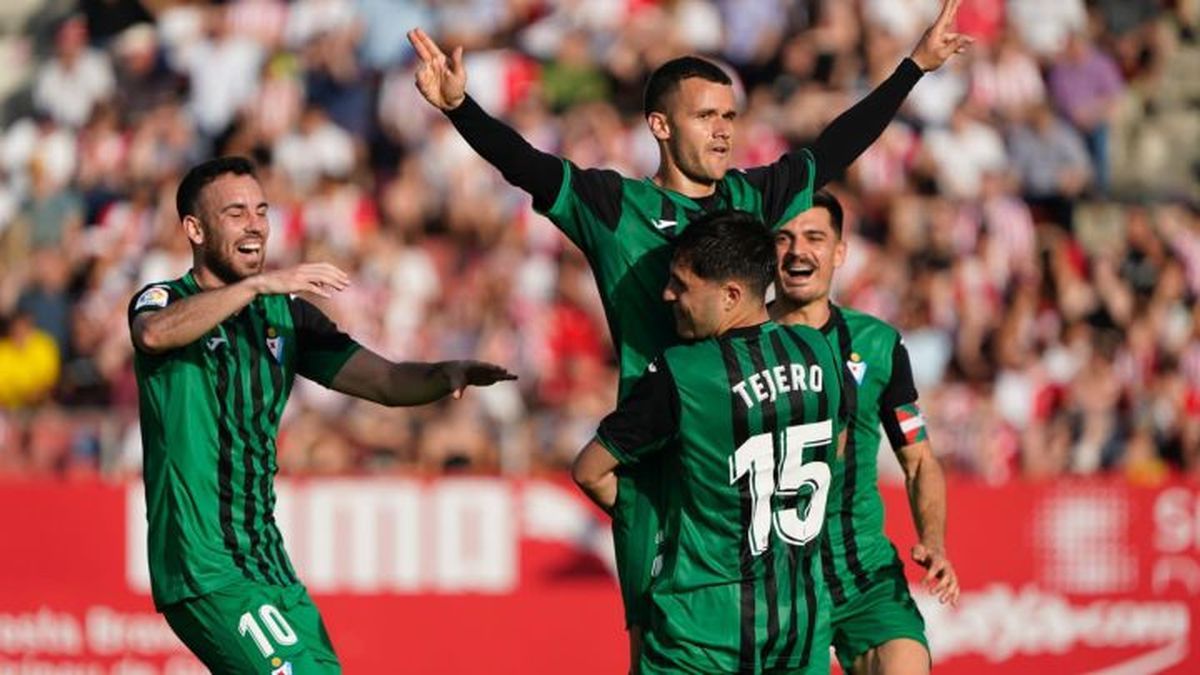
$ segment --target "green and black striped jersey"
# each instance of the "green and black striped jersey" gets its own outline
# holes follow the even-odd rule
[[[310,303],[284,295],[261,296],[191,344],[157,355],[135,349],[134,362],[139,392],[139,413],[144,456],[143,467],[148,516],[148,552],[153,600],[158,608],[192,597],[204,595],[241,578],[281,586],[298,582],[274,519],[275,494],[272,481],[277,470],[275,436],[296,373],[327,386],[359,346]],[[127,315],[131,326],[136,316],[202,292],[191,272],[180,279],[149,285],[132,298]]]
[[[884,508],[878,487],[877,456],[883,434],[887,435],[894,450],[926,439],[925,425],[919,408],[908,355],[897,330],[885,322],[862,312],[831,305],[831,317],[822,330],[846,370],[848,407],[853,413],[843,461],[835,466],[833,491],[829,506],[828,537],[822,553],[826,579],[835,605],[840,605],[867,589],[873,574],[882,568],[898,564],[896,551],[884,533]]]
[[[545,213],[586,256],[597,282],[620,368],[619,399],[623,397],[654,356],[678,341],[671,312],[661,298],[668,279],[673,238],[685,229],[688,223],[708,211],[731,209],[752,213],[774,228],[811,206],[816,167],[810,151],[804,150],[787,155],[774,164],[744,171],[731,170],[717,184],[715,195],[699,201],[658,186],[650,178],[632,179],[610,170],[582,169],[563,159],[563,180],[557,198]]]
[[[730,331],[721,337],[672,347],[651,363],[623,402],[601,424],[596,437],[623,466],[660,453],[663,464],[663,567],[650,586],[651,614],[645,659],[657,667],[697,669],[701,672],[758,672],[772,668],[801,669],[829,647],[817,631],[820,599],[825,593],[816,552],[821,541],[837,441],[844,422],[841,368],[828,342],[815,329],[766,323]]]

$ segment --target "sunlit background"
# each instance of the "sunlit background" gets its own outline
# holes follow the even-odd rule
[[[596,288],[584,257],[473,151],[413,87],[414,57],[403,33],[421,25],[443,45],[467,47],[468,92],[543,150],[636,176],[655,172],[658,153],[640,115],[642,82],[653,67],[682,52],[716,56],[738,72],[745,105],[737,133],[735,165],[753,167],[803,144],[892,71],[939,9],[937,0],[322,0],[183,3],[166,0],[6,0],[0,4],[0,635],[0,673],[203,673],[154,612],[148,594],[136,397],[125,308],[141,285],[183,275],[192,259],[174,211],[174,189],[190,164],[222,153],[256,159],[271,206],[270,265],[328,260],[351,272],[355,284],[327,309],[359,341],[393,359],[479,358],[505,364],[522,378],[448,404],[393,411],[298,382],[279,434],[280,524],[349,673],[621,673],[627,662],[606,522],[575,493],[564,470],[615,400],[616,371]],[[848,208],[849,260],[836,279],[836,301],[881,317],[903,330],[935,450],[950,474],[949,552],[966,590],[958,608],[940,608],[919,588],[938,673],[1200,673],[1200,267],[1200,3],[1196,0],[963,0],[957,28],[976,38],[972,50],[918,83],[897,119],[833,188]],[[889,525],[903,557],[914,539],[895,459],[879,451]]]

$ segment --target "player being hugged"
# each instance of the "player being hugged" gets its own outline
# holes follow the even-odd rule
[[[451,394],[459,398],[467,386],[485,386],[516,377],[501,367],[483,362],[393,363],[362,347],[335,326],[316,306],[292,294],[307,293],[327,298],[350,284],[347,274],[330,264],[318,263],[265,272],[269,208],[250,161],[231,156],[203,163],[188,171],[177,191],[177,209],[193,252],[193,268],[181,278],[148,285],[132,298],[128,314],[135,355],[148,521],[148,553],[153,601],[179,638],[214,673],[341,673],[340,665],[318,611],[292,568],[275,520],[276,431],[296,374],[346,394],[391,406],[423,405]]]
[[[810,207],[812,192],[843,172],[883,131],[923,72],[934,70],[971,41],[951,29],[959,0],[945,0],[941,14],[892,75],[823,130],[811,147],[795,149],[766,166],[730,171],[737,111],[731,77],[720,66],[699,57],[686,56],[670,60],[651,73],[645,88],[643,114],[659,148],[660,166],[653,177],[629,178],[609,170],[581,168],[569,161],[535,149],[514,130],[487,114],[466,92],[467,74],[461,47],[447,56],[422,29],[407,34],[421,62],[416,74],[416,85],[427,102],[443,111],[471,147],[500,171],[508,182],[532,195],[534,209],[548,217],[587,256],[597,282],[620,367],[619,400],[627,396],[634,381],[654,356],[677,341],[670,316],[659,297],[668,275],[671,240],[704,213],[729,208],[749,212],[772,228]],[[638,626],[642,625],[658,535],[655,500],[659,472],[651,458],[620,471],[623,488],[612,518],[618,573],[635,662]]]
[[[642,673],[829,672],[830,604],[821,573],[819,552],[832,473],[844,422],[841,368],[830,346],[814,328],[782,326],[769,321],[764,299],[775,265],[772,235],[753,215],[720,211],[697,220],[679,236],[663,299],[671,305],[680,337],[690,342],[669,348],[650,364],[615,411],[602,420],[595,438],[578,455],[572,474],[585,493],[610,513],[620,494],[615,469],[658,456],[662,467],[662,553],[649,592],[650,607],[639,666]]]
[[[833,644],[844,671],[858,675],[929,673],[930,659],[923,619],[909,592],[901,560],[883,530],[884,510],[877,484],[877,454],[883,429],[904,470],[910,506],[920,542],[912,550],[913,561],[926,568],[924,582],[942,602],[957,602],[959,583],[945,550],[946,497],[944,476],[928,439],[906,349],[896,328],[872,316],[830,303],[830,291],[834,272],[845,260],[846,244],[842,238],[843,210],[835,197],[823,191],[816,194],[813,208],[785,224],[776,234],[778,261],[776,300],[770,308],[772,318],[783,324],[816,327],[824,334],[845,369],[851,417],[843,462],[836,464],[827,525],[829,536],[821,548],[827,584],[833,599]]]

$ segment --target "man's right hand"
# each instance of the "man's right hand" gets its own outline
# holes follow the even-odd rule
[[[329,263],[308,263],[293,267],[260,274],[247,278],[256,294],[262,295],[302,293],[310,293],[323,298],[330,298],[333,292],[345,290],[350,284],[350,277],[339,268]]]
[[[461,46],[454,49],[449,60],[444,53],[421,28],[408,31],[407,36],[421,62],[416,72],[416,86],[424,98],[431,104],[443,111],[456,109],[465,99],[466,73],[463,61],[463,50]]]

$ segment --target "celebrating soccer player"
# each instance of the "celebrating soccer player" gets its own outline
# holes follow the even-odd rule
[[[572,474],[586,494],[610,511],[620,495],[614,469],[654,456],[661,456],[663,546],[660,571],[652,582],[640,669],[642,673],[721,673],[744,672],[829,673],[829,601],[816,554],[823,527],[838,439],[844,424],[841,367],[829,343],[813,328],[782,326],[768,321],[764,295],[774,276],[775,260],[771,234],[753,215],[719,211],[694,222],[679,236],[663,298],[672,306],[678,335],[692,342],[670,348],[653,361],[614,412],[603,420],[594,439],[578,456]]]
[[[534,208],[551,219],[588,257],[601,295],[621,371],[617,398],[622,399],[652,357],[678,340],[659,294],[667,279],[672,239],[703,213],[723,209],[745,210],[773,227],[810,207],[812,192],[839,174],[881,134],[923,72],[936,69],[971,40],[951,30],[959,0],[946,0],[940,16],[897,70],[865,98],[832,122],[810,147],[789,152],[772,164],[743,171],[728,171],[734,143],[735,97],[730,76],[712,62],[689,55],[666,62],[652,73],[645,88],[644,111],[648,127],[659,145],[660,163],[655,176],[636,180],[609,170],[583,169],[564,159],[536,150],[511,128],[487,114],[466,92],[467,75],[460,47],[447,56],[422,29],[414,29],[407,34],[421,62],[415,82],[425,100],[445,112],[464,139],[511,183],[532,195]],[[620,584],[634,652],[659,539],[654,500],[659,471],[649,459],[622,471],[620,496],[613,515],[614,539]]]
[[[930,660],[923,620],[909,593],[902,562],[883,531],[883,508],[877,484],[876,458],[882,427],[904,470],[909,500],[919,539],[911,554],[914,561],[928,569],[924,581],[942,602],[956,602],[959,592],[958,580],[945,552],[946,495],[944,477],[927,437],[907,351],[896,329],[875,317],[830,303],[832,275],[845,259],[846,245],[842,237],[843,210],[834,196],[822,191],[815,194],[813,208],[784,224],[776,233],[778,260],[775,302],[770,306],[772,318],[780,323],[820,328],[847,370],[847,389],[852,417],[843,460],[834,466],[835,482],[842,490],[831,495],[827,525],[828,536],[821,550],[833,603],[833,644],[844,670],[859,675],[929,672]]]
[[[274,518],[277,427],[296,373],[342,393],[392,406],[426,404],[452,393],[458,398],[467,386],[484,386],[516,377],[499,366],[480,362],[393,363],[355,343],[312,304],[291,294],[306,293],[327,297],[348,287],[349,277],[333,265],[317,263],[271,272],[263,271],[269,229],[266,199],[249,160],[234,157],[211,160],[190,169],[177,190],[177,209],[193,252],[193,268],[181,278],[149,285],[134,296],[128,310],[135,353],[148,520],[149,559],[153,600],[177,635],[213,673],[340,673],[340,666],[319,613],[292,569]]]

